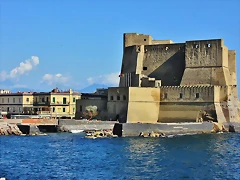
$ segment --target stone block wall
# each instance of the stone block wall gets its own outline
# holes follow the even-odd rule
[[[144,51],[143,68],[141,72],[141,74],[142,74],[149,77],[154,78],[157,80],[161,80],[163,86],[175,86],[180,85],[185,67],[185,57],[184,50],[185,46],[182,42],[181,44],[171,44],[149,45],[145,45],[144,47]]]
[[[196,122],[199,115],[200,111],[206,111],[211,114],[214,114],[214,87],[212,86],[165,86],[162,87],[160,87],[161,91],[160,109],[159,116],[159,122],[164,122],[168,123],[177,122]]]

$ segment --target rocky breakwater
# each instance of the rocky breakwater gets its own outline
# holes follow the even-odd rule
[[[0,135],[22,135],[22,133],[16,124],[10,124],[6,122],[0,122]]]
[[[170,137],[185,135],[201,134],[212,133],[218,133],[231,132],[235,132],[233,131],[232,131],[231,127],[227,128],[222,124],[221,123],[213,122],[211,123],[213,123],[213,127],[211,131],[209,132],[200,131],[198,132],[186,133],[182,134],[178,133],[170,134],[172,133],[155,132],[153,131],[149,133],[147,132],[142,132],[138,135],[141,137]]]
[[[118,137],[117,135],[113,135],[113,134],[112,130],[108,129],[110,130],[103,130],[89,131],[85,131],[86,135],[85,138],[89,138],[93,139],[98,138],[105,138]]]

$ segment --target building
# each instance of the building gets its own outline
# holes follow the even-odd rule
[[[239,121],[238,110],[238,100],[236,70],[236,50],[229,50],[224,44],[223,39],[197,40],[187,41],[183,43],[174,43],[170,40],[153,40],[151,36],[142,34],[130,33],[124,34],[124,52],[121,70],[120,81],[119,87],[160,87],[160,108],[158,114],[158,118],[154,121],[163,122],[180,122],[204,120],[211,119],[215,121],[226,122],[232,122]],[[133,121],[127,118],[131,122]]]
[[[108,119],[107,111],[107,107],[108,95],[107,89],[96,89],[98,90],[94,93],[81,93],[81,99],[78,99],[76,105],[76,114],[75,118],[78,119],[85,119],[95,118],[105,120],[103,119]],[[96,112],[93,117],[88,115],[90,112],[87,111],[97,111]],[[93,112],[91,113],[92,114]]]
[[[206,121],[231,122],[239,122],[239,113],[236,68],[236,50],[229,50],[224,44],[223,39],[195,40],[188,41],[181,43],[175,43],[170,40],[153,40],[151,36],[142,34],[132,33],[125,33],[123,36],[123,45],[124,49],[119,83],[119,87],[108,88],[108,100],[107,107],[109,118],[115,118],[122,122],[133,123],[139,122],[150,123],[155,123],[159,122],[166,123]]]
[[[31,112],[33,108],[33,97],[32,92],[24,92],[12,93],[8,90],[9,91],[4,91],[4,93],[0,93],[0,105],[1,111],[10,113],[15,114],[26,114],[31,113]]]
[[[10,93],[10,90],[6,89],[0,89],[0,94],[6,94]]]
[[[78,98],[79,100],[81,96],[81,94],[77,92],[73,92],[72,89],[71,89],[67,91],[60,91],[57,87],[50,92],[34,92],[33,95],[34,102],[33,100],[34,112],[37,114],[46,115],[50,115],[53,117],[67,117],[71,118],[75,117],[76,106],[76,102]]]

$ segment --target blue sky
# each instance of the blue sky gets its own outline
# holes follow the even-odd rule
[[[123,48],[123,33],[128,32],[134,32],[152,35],[153,39],[171,39],[175,42],[183,42],[187,40],[200,39],[204,39],[223,38],[228,48],[237,50],[237,66],[239,69],[240,37],[240,0],[174,0],[165,1],[155,0],[148,1],[138,0],[123,0],[119,1],[107,0],[60,0],[56,1],[38,0],[33,1],[29,0],[0,0],[0,88],[26,87],[39,90],[49,90],[56,86],[62,89],[72,88],[79,89],[86,87],[93,83],[105,84],[111,86],[117,85],[120,70]]]

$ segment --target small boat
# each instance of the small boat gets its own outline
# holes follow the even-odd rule
[[[81,133],[85,130],[70,130],[71,133]]]

